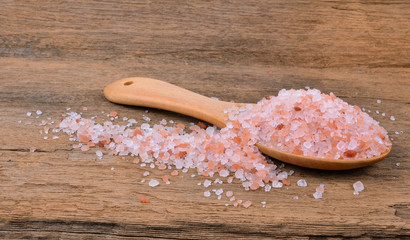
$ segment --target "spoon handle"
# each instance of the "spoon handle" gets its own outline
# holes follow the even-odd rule
[[[215,100],[166,82],[154,79],[137,77],[125,78],[114,82],[105,87],[104,92],[105,97],[110,101],[116,103],[128,105],[141,106],[166,110],[183,114],[205,121],[220,127],[224,127],[226,124],[224,110],[233,107],[236,103]]]

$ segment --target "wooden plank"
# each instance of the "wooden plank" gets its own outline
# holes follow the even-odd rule
[[[135,2],[130,1],[30,2],[3,1],[0,17],[0,115],[0,238],[65,238],[69,239],[156,238],[195,239],[224,238],[292,238],[296,239],[357,237],[362,238],[410,238],[409,161],[410,103],[408,78],[410,71],[409,26],[410,6],[406,1],[346,2],[322,2],[250,1],[243,3],[229,2]],[[333,172],[305,169],[288,165],[284,169],[295,171],[290,188],[276,189],[266,194],[263,190],[245,192],[238,182],[223,185],[224,190],[233,190],[238,198],[253,200],[250,209],[225,207],[226,199],[203,198],[204,188],[196,185],[205,178],[191,176],[192,172],[171,178],[171,184],[151,188],[140,182],[147,169],[156,178],[169,174],[169,170],[159,171],[133,164],[130,158],[108,157],[98,160],[93,152],[84,153],[73,149],[67,137],[61,135],[57,140],[43,140],[38,122],[47,117],[58,120],[67,107],[79,112],[86,106],[85,116],[102,116],[101,112],[117,111],[119,115],[141,119],[144,113],[155,123],[164,118],[184,123],[195,122],[192,118],[158,110],[116,105],[104,100],[102,88],[112,81],[128,76],[143,76],[165,80],[202,94],[240,102],[255,102],[284,88],[316,87],[327,93],[332,91],[346,101],[371,110],[370,114],[384,126],[395,140],[392,152],[387,159],[373,166],[350,171]],[[352,184],[360,179],[367,188],[358,196],[353,196]],[[312,197],[315,186],[325,183],[324,199],[316,200]],[[43,114],[38,120],[25,114],[41,108]],[[296,180],[305,178],[310,185],[306,188],[296,187]],[[138,203],[141,196],[150,197],[150,204]],[[267,201],[266,209],[261,207],[260,201]],[[376,110],[386,113],[386,117],[376,114]],[[28,152],[33,145],[38,152]],[[397,121],[388,120],[393,114]],[[394,131],[405,131],[398,136]]]

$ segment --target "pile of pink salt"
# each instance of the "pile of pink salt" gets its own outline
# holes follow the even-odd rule
[[[229,120],[226,127],[219,130],[215,127],[207,127],[203,124],[189,126],[191,132],[186,132],[183,123],[175,126],[167,126],[167,121],[163,120],[152,127],[146,122],[134,129],[129,128],[130,125],[117,125],[109,121],[99,124],[92,119],[85,119],[79,114],[71,112],[59,125],[59,129],[74,137],[70,138],[80,142],[75,145],[85,151],[94,146],[104,147],[113,155],[126,155],[139,156],[144,163],[153,163],[163,170],[168,165],[174,165],[177,169],[188,168],[196,168],[199,174],[212,177],[216,172],[222,177],[233,176],[241,181],[245,189],[257,189],[261,187],[279,187],[290,184],[286,172],[280,172],[274,164],[267,161],[254,144],[258,142],[283,151],[325,158],[367,158],[381,154],[391,145],[386,132],[381,126],[366,113],[362,112],[359,107],[350,105],[333,95],[321,94],[319,90],[281,90],[278,96],[261,100],[258,104],[236,107],[226,110]],[[97,157],[103,156],[99,150]]]
[[[279,171],[275,165],[267,162],[265,158],[250,139],[241,137],[239,132],[235,133],[229,127],[219,130],[215,127],[206,127],[201,124],[202,128],[196,125],[189,126],[191,132],[186,132],[184,124],[176,124],[176,126],[167,126],[167,121],[162,120],[160,124],[155,124],[152,128],[148,123],[144,123],[139,127],[133,129],[107,121],[102,124],[98,124],[94,120],[82,118],[80,114],[72,112],[59,124],[58,128],[73,137],[70,138],[81,143],[75,144],[76,148],[80,147],[83,151],[87,151],[91,147],[96,146],[103,147],[108,150],[110,154],[139,156],[142,162],[155,164],[160,169],[164,169],[164,165],[173,165],[176,169],[189,168],[196,168],[198,173],[204,176],[212,176],[217,172],[222,178],[231,175],[241,180],[245,189],[256,189],[272,182],[283,181],[287,176]],[[101,157],[101,153],[99,150],[96,156]]]
[[[252,142],[258,142],[264,145],[283,151],[301,155],[323,158],[338,159],[352,158],[356,159],[377,156],[385,152],[391,144],[385,129],[366,113],[357,106],[353,106],[336,97],[333,93],[323,95],[318,89],[306,90],[295,90],[281,90],[277,97],[272,96],[262,100],[253,106],[237,107],[227,111],[231,123],[227,124],[236,132],[240,131],[243,138],[250,138]]]

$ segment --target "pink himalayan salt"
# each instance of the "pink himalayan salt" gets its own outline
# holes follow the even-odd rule
[[[267,162],[265,157],[260,153],[254,144],[258,142],[284,151],[311,156],[326,158],[363,158],[378,155],[386,150],[391,144],[384,129],[366,113],[362,112],[357,106],[351,106],[332,95],[321,94],[319,90],[281,90],[278,96],[261,100],[258,104],[241,107],[237,107],[227,110],[229,121],[226,127],[220,130],[215,127],[206,127],[194,125],[190,127],[191,133],[186,133],[184,124],[178,124],[173,127],[158,125],[151,126],[144,122],[140,128],[131,129],[126,126],[116,125],[108,121],[103,124],[97,124],[91,119],[85,119],[76,113],[70,113],[59,125],[60,129],[69,134],[76,134],[76,139],[83,143],[92,142],[109,150],[111,154],[139,156],[144,163],[149,163],[173,165],[178,169],[196,168],[199,174],[206,176],[212,176],[217,172],[222,176],[227,176],[231,173],[243,182],[245,189],[256,189],[272,182],[274,187],[281,187],[282,183],[278,181],[279,171],[275,165]]]
[[[195,125],[190,127],[191,133],[185,132],[183,124],[178,124],[174,127],[168,127],[161,125],[154,125],[152,128],[149,124],[143,123],[140,128],[132,129],[106,121],[103,125],[97,124],[91,119],[85,119],[76,113],[70,113],[59,125],[60,130],[71,135],[75,134],[77,140],[83,143],[92,142],[106,148],[111,154],[139,156],[144,163],[173,165],[178,169],[196,168],[200,175],[212,176],[217,172],[222,176],[227,176],[239,170],[241,173],[235,176],[244,182],[246,186],[256,189],[270,182],[279,172],[273,164],[267,162],[265,158],[248,138],[237,142],[232,141],[232,137],[240,138],[239,133],[232,132],[229,128],[219,130],[215,127],[208,127],[204,129]],[[100,145],[101,141],[105,143]]]
[[[227,111],[230,125],[234,132],[239,132],[249,142],[258,142],[264,145],[283,151],[301,155],[323,158],[339,159],[350,158],[369,158],[379,155],[387,150],[391,143],[387,135],[387,131],[366,113],[361,111],[359,107],[350,105],[338,98],[332,93],[323,95],[318,89],[306,90],[295,90],[281,90],[277,97],[271,97],[262,100],[253,106],[235,107]]]
[[[248,208],[252,205],[252,202],[248,200],[248,201],[243,202],[242,206],[243,204],[243,207]]]

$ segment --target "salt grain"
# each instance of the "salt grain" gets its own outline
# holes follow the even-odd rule
[[[364,186],[362,182],[360,181],[358,181],[353,184],[354,191],[358,193],[364,190]]]
[[[204,194],[205,197],[210,197],[211,195],[210,191],[205,191]]]
[[[252,202],[250,201],[244,201],[246,202],[242,202],[244,203],[242,204],[245,208],[249,208],[252,204]]]
[[[41,110],[37,110],[36,113],[37,115],[41,115],[42,113],[42,111]]]
[[[396,120],[394,116],[391,116],[390,119],[391,121],[395,121]]]
[[[397,162],[395,165],[398,167],[401,165],[400,162]]]
[[[315,199],[321,199],[322,197],[322,193],[320,192],[315,192],[313,195]]]
[[[149,176],[150,174],[150,172],[149,171],[145,171],[143,174],[143,176]]]
[[[101,158],[103,155],[102,151],[98,150],[97,149],[96,154],[97,156]]]
[[[300,187],[307,187],[307,183],[305,179],[301,179],[297,181],[297,185]]]
[[[31,112],[27,112],[26,116],[27,115],[29,117],[33,114]]]
[[[152,179],[150,180],[148,185],[151,187],[155,187],[159,185],[159,181],[154,179]]]
[[[209,180],[207,179],[206,179],[203,184],[203,186],[207,188],[208,187],[213,183]]]
[[[283,184],[284,183],[275,180],[275,181],[272,182],[272,187],[277,188],[282,188]]]
[[[381,102],[381,100],[378,99],[377,102],[379,105]]]

